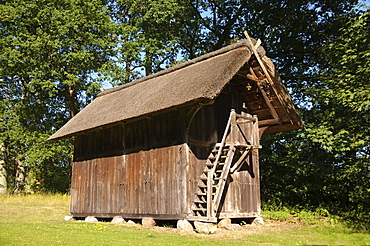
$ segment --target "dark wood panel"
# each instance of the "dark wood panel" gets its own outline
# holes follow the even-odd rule
[[[185,188],[183,178],[178,177],[179,174],[184,175],[186,168],[186,152],[184,152],[185,144],[163,148],[154,149],[127,154],[126,156],[120,156],[100,158],[74,163],[71,194],[71,214],[78,214],[85,213],[90,215],[117,214],[132,214],[132,216],[139,214],[143,215],[154,214],[162,215],[175,214],[184,214],[186,210],[185,206],[185,197],[186,190],[181,188]]]
[[[134,121],[118,124],[114,126],[100,129],[76,136],[75,141],[75,151],[74,155],[75,161],[104,157],[116,156],[125,153],[137,152],[137,151],[170,146],[185,142],[186,134],[186,123],[185,116],[188,109],[186,108],[179,110],[173,110],[163,114],[145,117]]]

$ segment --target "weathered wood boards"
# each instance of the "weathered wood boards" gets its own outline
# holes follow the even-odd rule
[[[112,217],[119,215],[125,218],[139,218],[147,216],[155,218],[178,219],[185,216],[187,211],[185,207],[184,192],[185,180],[177,178],[183,175],[186,169],[184,160],[186,155],[182,152],[183,144],[169,147],[154,149],[146,151],[141,151],[122,156],[99,158],[74,163],[71,192],[71,214],[76,217],[84,217],[88,215],[92,215],[96,217]]]
[[[117,215],[128,218],[150,217],[160,219],[181,219],[186,218],[191,214],[190,210],[199,179],[210,151],[223,135],[225,126],[225,116],[233,106],[242,114],[244,109],[241,94],[234,95],[226,93],[219,96],[214,104],[202,107],[193,118],[190,125],[186,125],[187,117],[193,107],[187,107],[166,112],[137,120],[90,132],[76,137],[75,158],[71,188],[71,214],[76,217],[82,217],[90,215],[97,217],[113,217]],[[225,204],[224,216],[231,214],[235,217],[256,215],[259,210],[258,187],[259,183],[258,176],[252,177],[248,171],[242,170],[233,174],[233,181],[227,186],[228,192],[234,193],[225,197]],[[247,144],[253,125],[241,124],[243,131],[247,138],[237,133],[233,133],[234,141]],[[239,201],[245,193],[256,198]],[[230,136],[225,134],[225,141],[230,140]],[[253,188],[244,188],[252,184]],[[257,161],[253,166],[259,166]],[[220,113],[225,109],[227,113]],[[227,88],[231,91],[237,89]],[[249,204],[251,200],[255,204]]]

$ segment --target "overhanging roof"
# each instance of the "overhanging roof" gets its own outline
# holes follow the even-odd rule
[[[219,50],[205,55],[136,81],[114,88],[104,91],[92,102],[48,139],[58,139],[80,134],[89,130],[123,121],[167,109],[199,102],[199,100],[213,100],[219,95],[225,86],[248,62],[252,58],[252,54],[245,40]],[[286,98],[279,101],[279,105],[290,108],[292,112],[280,111],[289,117],[286,123],[292,126],[281,130],[297,129],[302,124],[288,93],[283,91],[280,87],[286,88],[278,81],[279,90],[276,94],[283,93]],[[259,52],[263,53],[263,49],[259,49]],[[293,117],[288,116],[293,113]]]

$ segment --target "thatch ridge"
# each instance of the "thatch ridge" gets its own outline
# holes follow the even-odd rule
[[[91,130],[129,120],[133,120],[146,115],[152,115],[162,111],[201,103],[213,101],[238,72],[252,58],[252,52],[247,40],[239,42],[159,72],[133,82],[104,91],[80,112],[48,139],[59,139],[80,134]],[[257,50],[264,63],[268,68],[270,74],[275,82],[274,88],[277,94],[281,94],[275,106],[279,108],[279,115],[283,121],[280,128],[276,125],[268,129],[274,132],[300,128],[300,118],[292,102],[289,94],[282,83],[272,62],[265,54],[264,49],[260,46]]]
[[[245,46],[249,48],[249,44],[247,40],[243,40],[215,51],[205,54],[193,59],[174,66],[169,68],[147,76],[125,84],[112,88],[106,90],[98,94],[97,97],[103,96],[107,94],[115,92],[126,88],[143,82],[157,77],[165,75],[178,70],[182,69],[186,67],[217,56],[235,49]],[[265,51],[263,47],[259,46],[257,50],[260,56],[265,56]],[[257,40],[253,39],[251,40],[255,44]]]
[[[250,59],[251,52],[244,42],[241,44],[236,44],[223,50],[223,52],[217,52],[204,56],[200,59],[195,59],[183,65],[153,75],[135,82],[109,90],[95,99],[80,112],[48,139],[58,139],[74,135],[100,127],[158,112],[163,110],[187,105],[206,100],[214,100],[224,87],[244,64]]]

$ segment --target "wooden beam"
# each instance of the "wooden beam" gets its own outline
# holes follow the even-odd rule
[[[244,119],[250,121],[254,122],[257,120],[253,117],[247,116],[239,114],[236,114],[236,117]]]
[[[274,119],[279,119],[279,116],[276,111],[274,107],[270,101],[270,100],[266,93],[258,81],[257,85],[265,101],[265,102],[270,110],[271,114],[272,115]],[[253,70],[252,69],[250,70],[252,74],[256,77]]]
[[[269,82],[270,82],[272,88],[278,99],[282,106],[284,101],[281,97],[281,95],[277,92],[275,83],[273,79],[271,77],[265,66],[258,53],[255,46],[254,46],[250,37],[246,30],[245,32],[244,30],[244,35],[245,35],[247,39],[250,44],[253,53],[254,53],[257,60],[261,67],[261,68]],[[284,107],[285,112],[289,115],[286,108]]]
[[[234,173],[235,171],[239,170],[241,165],[240,165],[244,160],[250,152],[250,150],[253,148],[247,148],[243,153],[236,163],[233,166],[230,171],[230,173]]]
[[[280,120],[278,119],[270,119],[266,120],[263,120],[259,122],[259,126],[261,127],[273,125],[281,123],[280,122]]]

